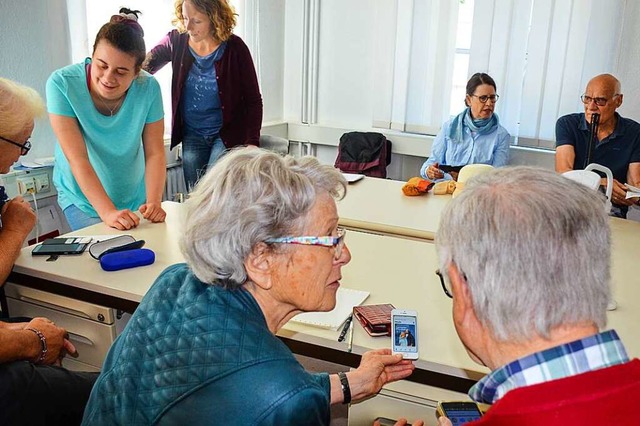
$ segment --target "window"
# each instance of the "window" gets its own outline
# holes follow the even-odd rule
[[[583,110],[580,96],[590,78],[601,73],[614,71],[619,61],[626,0],[599,1],[595,0],[424,0],[402,1],[397,0],[376,4],[380,17],[375,24],[376,28],[389,28],[381,31],[376,42],[387,66],[381,66],[374,78],[375,103],[373,113],[373,127],[389,128],[407,132],[435,134],[450,115],[458,114],[464,106],[463,101],[467,78],[475,72],[486,72],[496,80],[500,100],[496,107],[502,125],[509,131],[517,145],[554,148],[555,122],[560,115]]]
[[[589,79],[598,74],[615,70],[618,59],[626,0],[614,0],[606,2],[595,0],[505,0],[498,2],[487,0],[476,0],[469,70],[485,70],[496,79],[501,97],[496,109],[503,124],[515,139],[515,144],[546,148],[554,148],[555,132],[555,123],[558,117],[568,113],[582,111],[583,107],[580,98]]]
[[[473,23],[473,18],[474,0],[460,0],[460,4],[458,12],[456,35],[456,44],[454,60],[449,114],[452,116],[459,114],[464,107],[464,100],[466,93],[466,84],[470,74],[469,65],[469,61]]]

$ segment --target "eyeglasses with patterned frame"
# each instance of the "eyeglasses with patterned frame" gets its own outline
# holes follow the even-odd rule
[[[30,150],[32,146],[30,140],[28,139],[22,144],[16,142],[7,138],[0,136],[0,140],[2,140],[13,145],[17,146],[21,148],[21,155],[26,155]]]
[[[498,100],[499,99],[499,95],[483,95],[479,96],[474,94],[472,95],[470,95],[470,96],[478,98],[479,101],[484,104],[485,103],[490,100],[491,102],[495,104]]]
[[[310,236],[288,237],[273,238],[265,240],[264,242],[270,244],[274,243],[281,244],[289,244],[310,245],[327,247],[331,247],[335,248],[334,255],[334,259],[336,260],[340,259],[344,245],[344,239],[347,231],[343,228],[337,228],[337,236]]]
[[[592,97],[585,94],[583,94],[580,98],[582,102],[586,105],[589,105],[592,101],[596,103],[597,106],[605,106],[611,100],[621,95],[619,94],[615,94],[609,99],[601,97]]]

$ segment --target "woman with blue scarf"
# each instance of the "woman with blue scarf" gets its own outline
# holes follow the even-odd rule
[[[456,166],[460,167],[469,164],[487,164],[497,167],[505,166],[508,162],[509,156],[510,136],[506,129],[499,124],[498,116],[493,112],[498,98],[495,81],[486,73],[476,73],[467,81],[465,103],[467,108],[458,115],[445,123],[433,143],[431,155],[423,165],[420,173],[422,177],[433,181],[438,180],[457,180],[457,172],[444,173],[440,168],[441,165]]]

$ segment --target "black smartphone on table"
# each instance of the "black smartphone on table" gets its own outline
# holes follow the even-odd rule
[[[52,244],[43,244],[37,245],[32,251],[32,255],[77,255],[82,254],[85,250],[88,244],[86,243]]]

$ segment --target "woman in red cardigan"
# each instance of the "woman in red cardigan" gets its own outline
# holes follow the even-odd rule
[[[177,29],[170,32],[149,52],[143,68],[153,74],[169,62],[172,62],[172,123],[171,148],[182,142],[183,166],[187,188],[191,190],[200,176],[206,172],[207,167],[215,163],[225,149],[241,145],[259,145],[259,140],[263,108],[262,99],[252,58],[246,44],[232,32],[236,22],[234,11],[226,0],[184,0],[176,2],[174,24]]]

